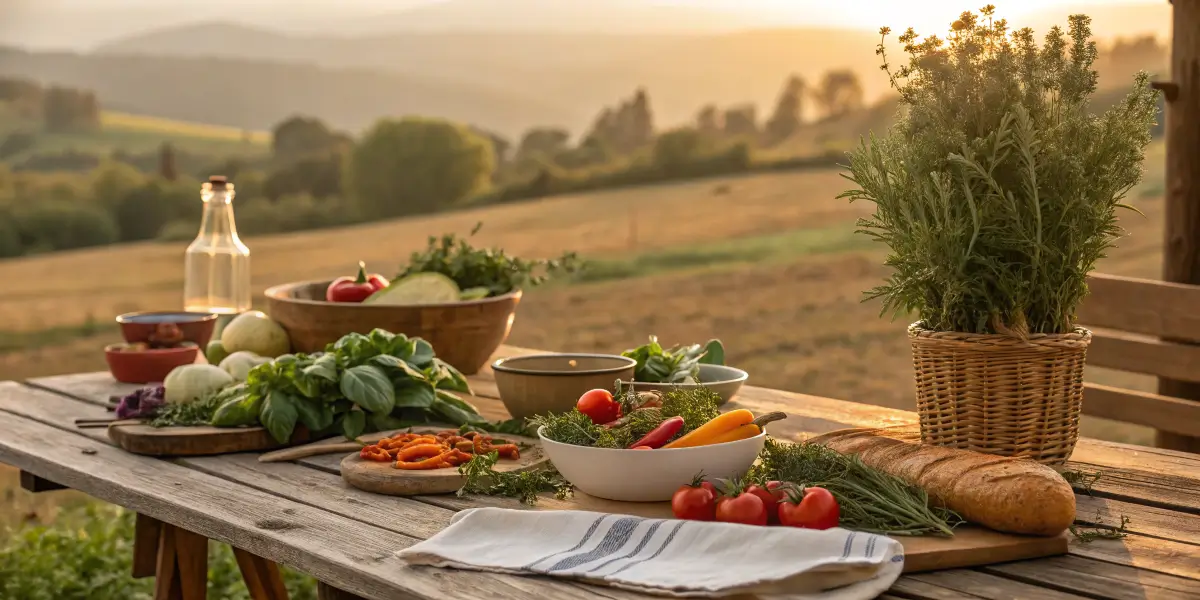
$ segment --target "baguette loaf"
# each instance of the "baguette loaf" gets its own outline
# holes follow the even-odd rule
[[[919,434],[909,426],[901,429],[878,429],[860,428],[835,431],[809,440],[841,453],[858,455],[865,464],[902,479],[925,490],[934,504],[951,509],[967,520],[1002,532],[1050,536],[1061,534],[1075,519],[1075,495],[1070,485],[1054,469],[1031,460],[995,456],[971,451],[920,444]]]

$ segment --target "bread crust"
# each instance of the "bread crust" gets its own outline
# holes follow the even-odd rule
[[[918,433],[910,428],[894,429],[857,428],[835,431],[809,440],[845,454],[857,454],[865,464],[900,478],[925,490],[933,503],[951,509],[968,521],[1002,532],[1047,536],[1057,535],[1068,529],[1075,518],[1076,504],[1073,489],[1054,469],[1031,460],[995,456],[972,451],[920,444]]]

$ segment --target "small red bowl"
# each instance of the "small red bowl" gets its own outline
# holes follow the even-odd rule
[[[195,363],[200,355],[200,347],[192,346],[173,348],[132,351],[119,349],[124,344],[113,344],[105,348],[106,360],[113,376],[118,382],[140,384],[162,382],[173,369],[179,366]]]
[[[123,337],[129,343],[149,342],[158,327],[163,324],[173,324],[179,328],[185,341],[193,342],[202,348],[207,346],[213,335],[218,315],[212,313],[177,311],[149,311],[128,313],[116,317],[116,321],[120,325]]]

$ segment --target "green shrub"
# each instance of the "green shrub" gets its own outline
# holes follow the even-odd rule
[[[14,531],[0,531],[0,598],[18,600],[150,600],[153,596],[154,578],[136,579],[131,578],[134,514],[114,506],[91,503],[58,517],[55,526],[30,525]],[[209,600],[248,600],[249,596],[230,548],[224,544],[210,543],[208,596]],[[292,600],[312,600],[316,598],[315,581],[309,577],[284,568],[284,577]]]

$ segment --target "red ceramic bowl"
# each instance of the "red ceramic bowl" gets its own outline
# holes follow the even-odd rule
[[[213,334],[217,318],[217,314],[198,312],[172,311],[148,311],[123,314],[115,318],[127,343],[149,342],[151,337],[162,324],[173,324],[181,330],[184,340],[196,343],[200,347],[206,347]]]
[[[113,376],[118,382],[140,384],[162,382],[174,367],[196,363],[200,351],[199,347],[191,346],[176,348],[145,350],[138,351],[118,350],[123,344],[115,344],[105,347],[106,360]]]

